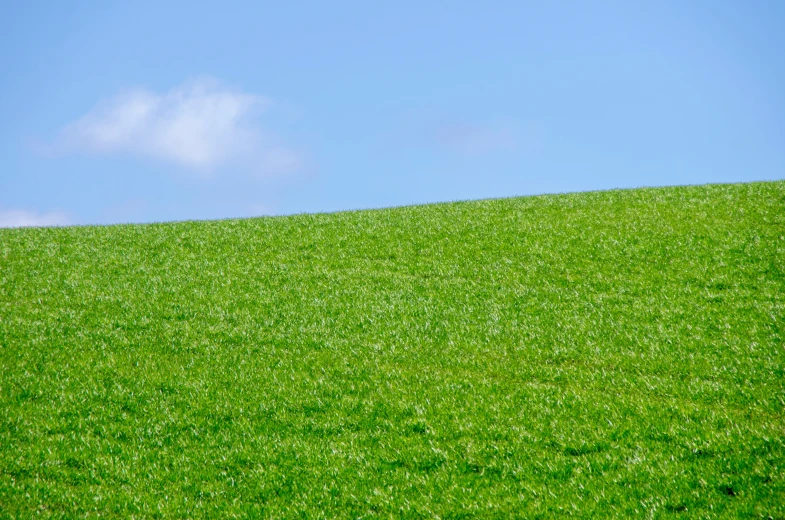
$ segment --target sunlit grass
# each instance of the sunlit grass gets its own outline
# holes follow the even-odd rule
[[[486,518],[578,516],[593,517],[785,517],[785,181],[544,196],[317,215],[169,224],[0,230],[0,517],[289,517],[318,518],[397,517]]]

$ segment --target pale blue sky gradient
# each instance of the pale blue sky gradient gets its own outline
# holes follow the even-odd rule
[[[429,202],[627,187],[785,179],[785,1],[686,1],[643,2],[244,2],[5,2],[0,8],[0,225],[70,223],[81,224],[219,218],[379,207]],[[131,107],[143,107],[144,118],[123,119]]]

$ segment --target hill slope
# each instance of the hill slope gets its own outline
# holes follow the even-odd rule
[[[330,517],[488,517],[682,515],[785,517],[785,182],[601,192],[456,203],[357,212],[209,222],[0,231],[0,516],[74,516],[96,511],[111,517],[199,516]]]

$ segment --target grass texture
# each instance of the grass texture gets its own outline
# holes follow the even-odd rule
[[[0,230],[0,517],[217,518],[523,518],[582,517],[785,518],[785,182],[614,191],[451,203],[378,210],[251,219],[160,224]]]

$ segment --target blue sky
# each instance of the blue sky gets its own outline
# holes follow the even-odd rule
[[[0,226],[141,222],[317,212],[465,199],[627,187],[785,179],[785,1],[406,2],[223,2],[4,2],[0,8]]]

